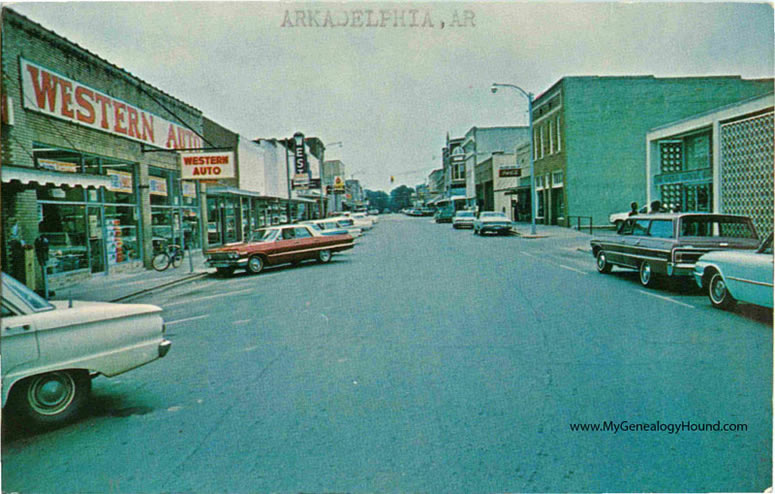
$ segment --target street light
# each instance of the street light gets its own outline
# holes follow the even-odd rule
[[[527,92],[518,86],[511,84],[492,83],[491,92],[495,94],[499,87],[507,87],[515,89],[528,99],[528,104],[529,136],[530,141],[529,145],[531,184],[530,190],[531,198],[531,234],[536,235],[536,225],[535,223],[537,203],[535,195],[535,183],[533,137],[533,119],[532,114],[533,94]]]

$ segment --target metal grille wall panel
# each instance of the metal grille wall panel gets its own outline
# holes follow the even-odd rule
[[[774,143],[775,139],[773,111],[762,115],[733,122],[722,124],[720,137],[721,157],[721,200],[722,212],[729,214],[739,214],[752,217],[758,233],[763,237],[773,231],[774,185],[773,174],[775,163]]]

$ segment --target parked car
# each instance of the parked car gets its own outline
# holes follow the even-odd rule
[[[625,220],[631,216],[630,211],[626,211],[624,212],[614,213],[609,216],[609,222],[615,225],[617,232]],[[637,210],[638,214],[649,214],[649,206],[646,205]],[[659,212],[664,213],[668,213],[671,211],[665,207],[661,207]]]
[[[2,405],[11,417],[37,428],[60,425],[76,418],[87,406],[91,388],[91,379],[99,375],[113,377],[166,356],[172,344],[164,338],[165,328],[161,308],[151,305],[72,301],[47,301],[13,278],[2,272],[2,317],[0,321],[0,344],[2,348]]]
[[[463,210],[456,213],[452,220],[452,225],[454,229],[463,228],[473,228],[475,217],[473,211]]]
[[[596,259],[598,272],[609,273],[614,265],[638,270],[640,284],[650,288],[660,276],[676,277],[693,275],[695,262],[704,254],[718,250],[742,249],[755,250],[759,243],[753,224],[748,217],[731,215],[702,213],[678,213],[637,215],[628,218],[616,234],[603,234],[591,240],[592,254]]]
[[[480,212],[479,217],[474,220],[473,227],[473,233],[476,235],[484,235],[485,233],[492,232],[498,234],[509,234],[512,230],[513,225],[512,221],[501,212],[483,211],[485,212]]]
[[[350,217],[357,223],[359,220],[370,221],[372,226],[378,222],[378,217],[370,215],[364,212],[354,212]]]
[[[230,275],[237,269],[246,269],[249,273],[257,274],[263,271],[263,267],[290,263],[295,264],[312,259],[325,263],[330,261],[333,254],[353,247],[353,237],[348,234],[325,236],[309,225],[297,224],[265,228],[256,231],[247,242],[232,244],[206,251],[207,264],[215,268],[219,274]]]
[[[711,304],[715,307],[723,309],[730,309],[739,301],[759,305],[764,307],[773,308],[773,234],[770,234],[761,244],[755,252],[743,251],[729,251],[711,252],[700,257],[694,268],[694,277],[697,284],[702,288],[706,290]]]
[[[434,216],[434,221],[437,223],[451,223],[455,213],[453,209],[450,207],[448,208],[441,208],[437,210]]]
[[[359,237],[361,234],[361,229],[352,226],[352,221],[348,219],[350,227],[343,226],[341,221],[337,221],[333,219],[316,220],[306,221],[302,224],[307,224],[318,230],[321,234],[330,236],[331,235],[349,234],[355,238]]]

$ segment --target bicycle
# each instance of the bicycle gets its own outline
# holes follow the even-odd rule
[[[171,264],[174,268],[178,268],[181,265],[184,258],[184,252],[180,246],[176,244],[168,244],[159,250],[154,256],[152,260],[152,266],[157,271],[165,271]]]

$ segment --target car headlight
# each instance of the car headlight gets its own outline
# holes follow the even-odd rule
[[[230,252],[229,254],[229,258],[232,259],[238,259],[240,256],[241,255],[237,252]]]

